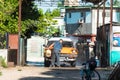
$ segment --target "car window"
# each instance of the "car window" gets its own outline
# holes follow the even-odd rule
[[[49,46],[56,41],[48,41],[47,46]]]

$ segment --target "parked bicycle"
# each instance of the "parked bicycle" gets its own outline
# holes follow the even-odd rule
[[[94,69],[97,67],[97,62],[95,61],[96,60],[91,58],[90,60],[85,63],[81,64],[83,65],[83,67],[80,73],[81,73],[82,79],[83,80],[101,80],[100,74],[98,73],[99,72]]]

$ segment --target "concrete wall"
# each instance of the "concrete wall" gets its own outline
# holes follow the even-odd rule
[[[80,9],[76,10],[73,9],[69,10],[70,9],[66,10],[66,17],[65,18],[66,24],[74,24],[79,23],[80,20],[83,20],[83,23],[91,23],[91,14],[90,9],[86,9],[84,10]],[[71,16],[71,17],[70,18],[70,16]]]
[[[96,34],[97,28],[96,30],[97,26],[97,9],[92,9],[92,33],[95,34]],[[120,10],[116,8],[117,9],[113,9],[113,22],[120,22]],[[105,11],[105,16],[106,14],[105,19],[105,23],[110,23],[110,9],[107,8]],[[103,15],[102,17],[103,13],[103,9],[100,9],[99,12],[99,20],[98,18],[99,22],[99,26],[103,25]]]
[[[67,24],[66,27],[66,32],[70,34],[78,34],[83,35],[88,34],[92,34],[92,28],[91,23],[87,23],[89,24],[85,23],[81,24],[83,25],[77,24]]]

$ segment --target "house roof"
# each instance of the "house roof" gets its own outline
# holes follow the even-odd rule
[[[94,34],[81,34],[83,35],[79,34],[77,35],[73,34],[72,36],[81,37],[96,37],[96,35]],[[69,36],[69,35],[68,34],[68,36]]]
[[[82,0],[86,2],[92,2],[90,3],[96,4],[100,3],[102,0]]]
[[[68,10],[75,9],[73,10],[82,9],[97,9],[98,7],[92,6],[80,6],[76,7],[67,7],[64,9]],[[120,9],[120,7],[113,7],[113,9]],[[105,9],[110,9],[110,7],[105,7]],[[103,7],[99,7],[100,8],[98,9],[103,9]]]
[[[120,23],[118,22],[112,22],[112,25],[115,26],[120,26]],[[99,27],[107,26],[110,26],[110,23],[106,23],[108,24],[105,24]]]

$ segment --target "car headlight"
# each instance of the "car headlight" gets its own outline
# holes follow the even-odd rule
[[[50,57],[51,55],[51,50],[46,50],[46,54],[45,55],[46,57]]]
[[[72,50],[72,55],[75,57],[77,55],[77,51],[76,50]]]
[[[72,53],[77,54],[77,51],[76,50],[72,50]]]
[[[74,50],[71,52],[76,53],[76,51]]]

